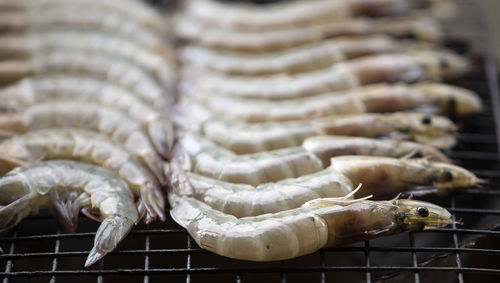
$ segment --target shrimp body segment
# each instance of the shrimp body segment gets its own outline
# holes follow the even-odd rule
[[[28,78],[0,90],[0,98],[4,102],[2,106],[3,110],[8,110],[21,111],[27,107],[48,101],[60,100],[67,101],[76,99],[94,102],[121,110],[145,126],[150,138],[158,152],[164,156],[168,156],[173,143],[174,135],[173,125],[168,115],[162,111],[153,107],[139,98],[133,93],[112,84],[90,78],[73,76],[47,76],[40,78]]]
[[[94,245],[84,266],[90,266],[116,247],[138,221],[138,214],[134,202],[134,198],[126,183],[108,171],[97,166],[71,161],[47,161],[28,165],[14,169],[0,179],[0,229],[7,229],[17,224],[25,217],[36,214],[40,208],[48,208],[56,215],[61,225],[71,232],[76,229],[78,213],[82,210],[89,215],[97,215],[102,222],[96,234]]]
[[[172,207],[171,214],[174,220],[182,226],[186,228],[189,233],[201,247],[220,255],[237,259],[257,261],[269,261],[289,259],[314,252],[323,247],[337,246],[350,243],[398,233],[445,226],[452,223],[451,215],[446,209],[426,202],[406,200],[380,201],[371,201],[362,199],[354,200],[349,200],[342,198],[326,198],[312,200],[295,209],[257,216],[239,218],[219,211],[202,202],[190,197],[181,197],[171,192],[169,199]],[[429,211],[428,215],[417,213],[424,210]]]
[[[135,155],[121,146],[114,143],[108,138],[95,132],[68,128],[48,129],[33,131],[4,140],[0,143],[0,173],[4,173],[24,163],[30,163],[42,160],[69,159],[99,165],[125,180],[136,196],[141,196],[141,209],[147,210],[146,222],[150,222],[157,217],[164,220],[164,203],[161,191],[156,179],[139,160]]]

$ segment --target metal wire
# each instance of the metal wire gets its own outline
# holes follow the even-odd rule
[[[464,239],[479,237],[500,237],[500,231],[468,225],[471,221],[464,221],[467,225],[422,231],[338,248],[326,248],[312,255],[293,260],[274,263],[253,263],[226,259],[201,249],[194,244],[187,233],[170,219],[166,222],[136,227],[119,247],[95,267],[84,269],[83,264],[92,245],[97,225],[80,216],[78,232],[72,234],[60,233],[51,216],[46,211],[38,216],[27,219],[11,231],[0,235],[0,246],[5,252],[0,255],[1,277],[5,283],[29,280],[33,282],[87,282],[91,280],[98,282],[138,282],[203,282],[213,279],[218,282],[255,282],[257,278],[264,282],[351,282],[387,280],[393,282],[430,282],[436,273],[450,277],[452,282],[466,282],[468,278],[487,275],[500,276],[500,266],[491,266],[486,262],[500,259],[500,247],[489,247],[463,246]],[[474,59],[477,71],[455,83],[479,92],[488,109],[480,115],[465,119],[460,136],[461,148],[447,152],[449,156],[470,169],[481,178],[489,180],[488,189],[470,188],[458,191],[450,197],[432,199],[450,210],[454,218],[481,219],[488,217],[500,217],[499,207],[484,207],[470,200],[476,199],[500,201],[500,95],[497,69],[491,48],[487,48],[483,58]],[[478,256],[489,259],[480,265],[467,259]],[[458,41],[448,46],[456,50],[463,50],[463,42]],[[427,240],[435,238],[442,240],[428,244]],[[164,3],[173,1],[150,1]]]

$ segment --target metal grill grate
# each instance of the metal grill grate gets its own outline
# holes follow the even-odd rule
[[[26,281],[39,282],[118,282],[206,282],[210,280],[218,282],[254,282],[258,280],[265,282],[363,282],[430,282],[435,279],[444,282],[474,282],[480,278],[482,282],[497,282],[500,277],[500,231],[496,226],[500,221],[500,169],[499,164],[500,148],[500,100],[496,64],[484,23],[480,23],[480,29],[474,29],[471,38],[484,40],[487,47],[482,56],[474,58],[477,71],[452,83],[477,91],[481,96],[487,109],[483,114],[468,118],[462,121],[461,147],[448,152],[449,156],[481,177],[490,180],[486,190],[471,188],[462,190],[447,198],[429,197],[424,199],[448,208],[456,219],[462,219],[466,225],[393,236],[343,247],[324,249],[314,254],[291,260],[271,263],[256,263],[227,259],[200,249],[181,228],[170,219],[166,222],[136,227],[116,251],[107,256],[97,265],[83,270],[84,260],[92,246],[93,236],[99,224],[81,216],[77,232],[73,234],[61,233],[51,216],[46,212],[24,221],[16,228],[0,235],[0,246],[4,252],[0,257],[2,283]],[[456,42],[449,45],[457,51],[464,50],[463,42]],[[462,1],[471,8],[473,1]]]

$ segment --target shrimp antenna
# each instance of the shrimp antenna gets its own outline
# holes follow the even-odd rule
[[[355,189],[348,194],[341,198],[344,199],[348,199],[353,196],[354,196],[354,194],[358,192],[361,188],[362,187],[362,183],[360,183]]]
[[[395,196],[397,197],[395,197],[388,202],[393,202],[400,198],[401,194],[402,193],[399,193]]]

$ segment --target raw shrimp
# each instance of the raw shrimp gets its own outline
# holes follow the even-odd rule
[[[158,217],[163,220],[165,219],[164,208],[164,200],[161,196],[161,191],[155,177],[141,163],[137,158],[140,152],[129,151],[113,142],[109,138],[94,132],[70,128],[45,129],[15,136],[0,142],[0,173],[4,173],[18,166],[42,160],[63,159],[70,159],[94,164],[106,168],[127,182],[134,194],[141,197],[141,215],[143,209],[147,209],[146,223]]]
[[[160,86],[150,75],[141,68],[126,60],[111,56],[92,52],[76,51],[72,51],[60,49],[37,55],[28,59],[20,59],[0,62],[0,73],[2,76],[0,79],[0,84],[10,83],[21,79],[25,77],[30,76],[54,74],[70,74],[79,75],[84,74],[99,79],[103,79],[134,92],[144,100],[153,105],[159,108],[169,108],[173,103],[173,96],[160,87]]]
[[[120,15],[124,18],[133,20],[149,28],[155,29],[159,31],[165,31],[166,25],[165,21],[157,11],[151,7],[139,1],[131,0],[122,0],[119,2],[112,0],[43,0],[32,1],[30,0],[0,0],[0,11],[23,11],[21,10],[28,11],[31,13],[40,12],[41,9],[45,12],[52,9],[62,9],[72,7],[78,7],[82,11],[89,9],[97,9],[111,13],[116,13]]]
[[[85,263],[86,267],[91,265],[108,253],[114,250],[138,221],[138,213],[134,204],[134,199],[126,183],[110,172],[97,166],[71,161],[51,161],[32,164],[17,168],[0,178],[0,229],[6,229],[18,224],[24,217],[37,214],[40,208],[48,208],[57,216],[59,223],[72,233],[76,229],[78,217],[80,210],[90,217],[102,222],[95,236],[94,245]]]
[[[145,45],[152,46],[150,45],[158,46],[165,43],[165,32],[160,32],[149,27],[139,20],[127,16],[120,12],[102,9],[88,5],[73,5],[71,1],[71,4],[56,6],[49,9],[44,9],[42,14],[39,9],[35,8],[28,10],[0,11],[0,31],[12,33],[27,33],[50,30],[56,31],[61,30],[87,30],[98,31],[128,38]]]
[[[434,5],[429,5],[428,1],[382,0],[356,0],[358,1],[346,0],[342,1],[336,0],[302,1],[294,1],[269,4],[264,6],[248,4],[220,3],[219,1],[207,0],[200,1],[190,1],[184,13],[187,17],[192,17],[208,25],[230,29],[260,31],[290,27],[291,26],[302,26],[316,23],[336,21],[336,20],[364,15],[377,16],[402,15],[407,14],[415,8],[429,7],[432,9]],[[425,5],[421,2],[426,2]]]
[[[174,68],[175,62],[173,51],[168,49],[166,45],[158,47],[153,50],[129,40],[108,34],[92,32],[82,32],[72,31],[70,32],[48,32],[32,33],[28,35],[9,35],[0,37],[0,57],[29,56],[36,56],[36,54],[42,54],[47,51],[64,49],[76,51],[80,50],[90,52],[105,54],[122,58],[128,60],[141,67],[147,70],[171,93],[173,92],[176,76]]]
[[[350,179],[353,184],[363,184],[362,195],[376,194],[382,189],[387,193],[398,188],[416,185],[426,185],[431,184],[441,190],[449,188],[478,186],[485,181],[478,178],[471,172],[461,167],[447,163],[431,162],[425,158],[419,159],[413,159],[405,158],[397,159],[385,157],[361,156],[339,156],[331,159],[331,167],[338,172]]]
[[[276,52],[257,54],[238,52],[228,52],[214,50],[200,46],[190,45],[184,48],[180,54],[183,64],[191,68],[206,69],[232,75],[244,75],[248,76],[267,75],[281,73],[295,74],[325,68],[335,63],[349,59],[369,55],[400,52],[418,49],[429,49],[431,45],[413,41],[399,41],[384,35],[373,35],[364,37],[345,37],[313,43],[307,45]]]
[[[174,193],[169,193],[169,200],[172,208],[171,213],[172,218],[180,225],[185,228],[198,244],[203,248],[223,256],[244,260],[263,261],[281,260],[296,257],[314,252],[323,247],[340,245],[398,233],[445,226],[453,223],[450,213],[439,206],[425,202],[409,200],[371,201],[364,199],[351,200],[346,198],[325,198],[312,200],[295,209],[257,216],[240,218],[215,210],[208,205],[191,197],[179,196]],[[183,186],[187,180],[175,176],[173,180],[173,186]]]
[[[252,153],[300,145],[307,137],[322,135],[336,135],[370,137],[378,137],[395,135],[399,138],[408,139],[420,143],[444,149],[454,146],[456,139],[456,127],[452,121],[442,116],[407,112],[386,113],[382,114],[372,113],[337,116],[330,116],[318,119],[301,121],[271,122],[255,124],[246,124],[214,115],[200,105],[192,103],[178,105],[177,114],[174,118],[175,123],[183,130],[192,131],[197,131],[218,144],[238,154]]]
[[[378,197],[400,192],[414,186],[431,185],[435,186],[440,190],[472,186],[478,186],[482,181],[468,171],[460,167],[445,163],[433,162],[423,159],[417,159],[356,156],[358,167],[353,166],[353,159],[346,156],[341,158],[332,158],[330,167],[317,172],[294,178],[285,179],[274,183],[263,183],[255,186],[244,184],[234,184],[206,177],[190,172],[185,172],[188,183],[183,186],[173,186],[174,193],[193,197],[222,212],[239,217],[253,216],[296,208],[310,200],[327,197],[339,197],[347,195],[354,189],[353,184],[358,184],[364,180],[363,189],[355,194],[356,197],[361,197],[371,194]],[[176,162],[170,165],[171,174],[183,174]],[[361,163],[365,158],[368,160],[367,164]]]
[[[28,78],[0,90],[0,99],[4,104],[0,106],[1,110],[20,111],[30,106],[52,100],[83,100],[91,102],[95,102],[119,109],[126,113],[132,118],[146,126],[150,138],[158,152],[164,157],[168,157],[173,143],[174,135],[173,124],[169,117],[166,113],[155,108],[144,102],[133,93],[121,88],[105,82],[89,78],[67,75],[61,76],[46,76],[39,78]]]
[[[13,133],[21,133],[41,129],[51,128],[72,127],[91,130],[101,133],[109,137],[114,141],[125,146],[129,150],[137,155],[141,161],[145,163],[154,174],[159,177],[161,183],[164,184],[162,161],[145,131],[145,127],[124,113],[113,108],[98,104],[81,101],[70,101],[66,102],[54,101],[34,105],[27,108],[20,112],[14,113],[8,113],[0,115],[0,130]]]
[[[353,114],[367,112],[389,112],[406,110],[426,106],[430,106],[445,114],[450,113],[461,115],[479,113],[482,108],[481,101],[477,94],[466,89],[449,85],[434,83],[422,83],[414,85],[409,85],[402,83],[395,84],[379,84],[362,87],[347,91],[341,91],[300,98],[271,101],[259,99],[234,97],[204,93],[199,93],[192,97],[217,114],[241,121],[253,123],[257,122],[303,120],[341,114]]]
[[[294,178],[319,171],[330,165],[330,157],[342,155],[366,155],[400,157],[416,153],[431,160],[449,162],[445,155],[431,147],[410,142],[394,140],[378,140],[366,138],[334,136],[319,136],[305,139],[301,146],[244,155],[238,155],[215,144],[204,137],[191,133],[187,133],[181,137],[176,146],[173,156],[187,170],[222,181],[247,184],[254,186],[268,182],[274,182],[288,178]]]
[[[242,31],[230,30],[207,26],[203,23],[192,18],[186,17],[179,19],[175,31],[178,37],[197,44],[215,49],[259,53],[276,51],[315,42],[320,42],[326,39],[340,36],[386,34],[395,37],[412,37],[418,40],[433,42],[439,42],[443,36],[441,27],[437,21],[431,17],[416,15],[404,17],[395,17],[375,19],[365,18],[350,19],[323,24],[318,24],[306,27],[293,27],[276,30],[256,31]]]
[[[241,77],[204,73],[186,80],[183,87],[186,92],[206,92],[240,97],[270,99],[289,99],[313,95],[322,93],[349,89],[364,85],[383,82],[413,82],[425,80],[438,80],[460,76],[468,70],[468,62],[465,58],[451,52],[443,51],[414,51],[395,54],[374,55],[335,64],[328,68],[321,70],[295,75],[278,75],[263,77]]]

